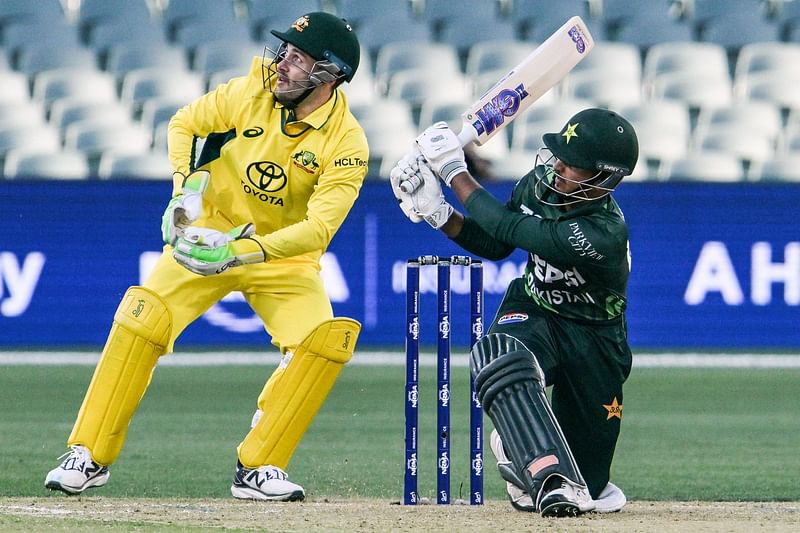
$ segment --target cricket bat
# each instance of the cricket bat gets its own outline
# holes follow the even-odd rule
[[[498,133],[550,89],[562,80],[594,47],[594,40],[582,18],[574,15],[515,67],[502,77],[462,114],[462,127],[458,137],[463,147],[471,142],[482,145]],[[400,188],[408,194],[420,185],[420,179],[409,179],[401,183]]]

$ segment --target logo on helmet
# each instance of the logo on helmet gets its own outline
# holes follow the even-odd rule
[[[572,137],[579,137],[575,130],[580,123],[572,124],[568,123],[568,124],[564,131],[561,135],[566,138],[566,144],[570,144],[569,143]]]
[[[299,32],[303,32],[307,28],[309,24],[309,17],[305,15],[300,17],[292,24],[292,28]]]

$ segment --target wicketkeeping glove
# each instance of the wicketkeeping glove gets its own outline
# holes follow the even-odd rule
[[[445,183],[449,187],[455,175],[461,172],[468,171],[463,150],[456,134],[449,128],[445,122],[437,122],[417,136],[416,143],[420,151],[432,169]]]
[[[173,250],[173,256],[177,262],[192,272],[205,276],[221,273],[228,269],[242,265],[258,263],[266,261],[266,253],[258,242],[250,237],[256,232],[253,224],[248,223],[237,227],[225,233],[207,229],[190,227],[185,230],[184,237],[178,239]]]
[[[170,200],[162,217],[162,238],[165,244],[175,245],[178,238],[182,237],[186,228],[199,217],[202,211],[202,198],[210,180],[210,174],[206,171],[196,171],[184,178],[182,192],[175,196]]]

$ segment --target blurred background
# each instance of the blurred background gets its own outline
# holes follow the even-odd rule
[[[322,9],[348,19],[362,43],[362,61],[353,83],[344,85],[352,109],[366,131],[370,146],[369,176],[356,207],[323,261],[323,275],[337,311],[365,322],[364,341],[374,345],[401,345],[405,259],[416,254],[460,252],[446,238],[404,221],[385,183],[389,170],[420,130],[440,119],[459,129],[462,110],[571,16],[582,15],[597,42],[595,49],[558,85],[486,145],[469,151],[473,171],[501,198],[507,196],[514,182],[531,168],[543,132],[558,131],[570,115],[587,106],[611,107],[635,124],[641,144],[641,162],[616,194],[630,224],[633,265],[629,297],[632,343],[640,348],[800,348],[796,319],[800,296],[800,246],[794,221],[800,193],[800,0],[149,0],[0,0],[0,347],[101,345],[121,293],[145,276],[160,248],[158,225],[170,191],[171,170],[166,154],[166,126],[174,111],[233,76],[245,75],[253,58],[276,46],[269,29],[286,29],[301,14]],[[263,329],[235,294],[213,309],[185,335],[192,344],[263,343]],[[525,258],[524,253],[487,268],[487,313],[491,313],[509,279],[520,274]]]

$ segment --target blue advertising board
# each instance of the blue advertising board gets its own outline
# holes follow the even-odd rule
[[[629,222],[632,258],[628,315],[631,344],[637,349],[800,349],[800,233],[795,219],[800,203],[800,186],[789,184],[707,184],[629,183],[615,194]],[[0,348],[53,348],[100,347],[104,342],[117,304],[128,286],[140,283],[160,252],[160,217],[171,189],[169,182],[109,181],[76,182],[2,182],[0,193]],[[412,225],[400,214],[387,183],[375,181],[365,184],[359,200],[323,259],[323,276],[337,316],[350,316],[362,322],[361,347],[401,348],[404,340],[406,259],[423,254],[453,255],[464,252],[425,224]],[[261,324],[239,294],[231,294],[185,330],[177,347],[254,347],[269,342]],[[519,251],[502,262],[485,262],[486,322],[491,320],[509,281],[522,273],[526,257]],[[454,267],[452,277],[454,344],[468,344],[468,273]],[[435,344],[435,268],[422,269],[422,341]],[[488,186],[499,199],[509,197],[511,183]]]

